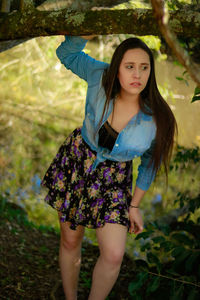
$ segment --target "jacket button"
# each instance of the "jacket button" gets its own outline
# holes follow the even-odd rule
[[[114,145],[117,147],[120,145],[118,144]]]

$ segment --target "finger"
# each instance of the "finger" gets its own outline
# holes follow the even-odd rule
[[[134,233],[137,234],[141,233],[143,230],[143,226],[136,226]]]
[[[130,233],[134,232],[134,228],[135,230],[134,226],[134,222],[132,220],[130,223],[130,231],[129,229]]]

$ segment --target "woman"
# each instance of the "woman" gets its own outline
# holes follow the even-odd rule
[[[100,255],[94,269],[89,300],[103,300],[110,292],[118,276],[125,249],[127,231],[137,234],[143,231],[143,223],[139,207],[141,200],[151,184],[162,162],[167,176],[167,168],[172,149],[176,123],[171,110],[158,91],[155,77],[153,56],[149,48],[140,39],[134,38],[127,39],[118,46],[114,54],[110,65],[93,59],[82,51],[89,37],[72,37],[66,36],[64,42],[57,48],[57,56],[66,67],[88,83],[85,111],[85,116],[82,128],[77,128],[64,142],[46,173],[42,182],[43,186],[49,188],[49,192],[45,199],[53,207],[58,210],[61,232],[61,238],[59,258],[64,291],[67,299],[72,300],[77,299],[77,285],[81,260],[81,246],[85,226],[96,229],[96,233],[100,251]],[[132,196],[132,159],[140,155],[141,159],[136,184]]]

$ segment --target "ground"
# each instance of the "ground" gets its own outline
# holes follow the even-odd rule
[[[13,204],[6,203],[0,207],[1,216],[0,221],[0,259],[0,299],[12,300],[31,299],[37,300],[50,299],[56,299],[63,300],[64,298],[58,263],[59,235],[52,229],[39,229],[28,221],[25,212],[17,206]],[[97,258],[99,254],[98,248],[84,240],[82,250],[82,263],[79,286],[78,296],[78,300],[87,300],[89,289],[91,282],[92,270]],[[133,280],[135,276],[134,270],[135,268],[134,262],[126,255],[125,255],[119,278],[111,294],[108,298],[110,300],[127,300],[131,298],[128,292],[128,288],[129,282]]]

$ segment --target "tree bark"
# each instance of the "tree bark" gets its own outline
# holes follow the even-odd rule
[[[91,10],[83,12],[73,12],[67,9],[59,11],[39,11],[35,9],[31,9],[23,12],[16,11],[11,13],[4,13],[0,15],[0,41],[6,41],[11,40],[24,39],[41,36],[61,35],[65,34],[78,35],[88,35],[93,34],[100,35],[126,33],[140,35],[161,35],[161,34],[151,10],[143,9],[134,9],[113,10],[111,9]],[[196,11],[179,11],[170,11],[169,26],[178,36],[200,38],[200,12]]]
[[[169,25],[169,15],[165,6],[165,4],[164,0],[151,0],[153,10],[154,10],[155,17],[158,23],[160,30],[162,34],[169,46],[171,48],[179,62],[183,65],[190,75],[193,80],[197,83],[198,87],[200,87],[200,69],[198,65],[193,62],[188,52],[182,48],[178,41],[174,31],[171,30]]]

